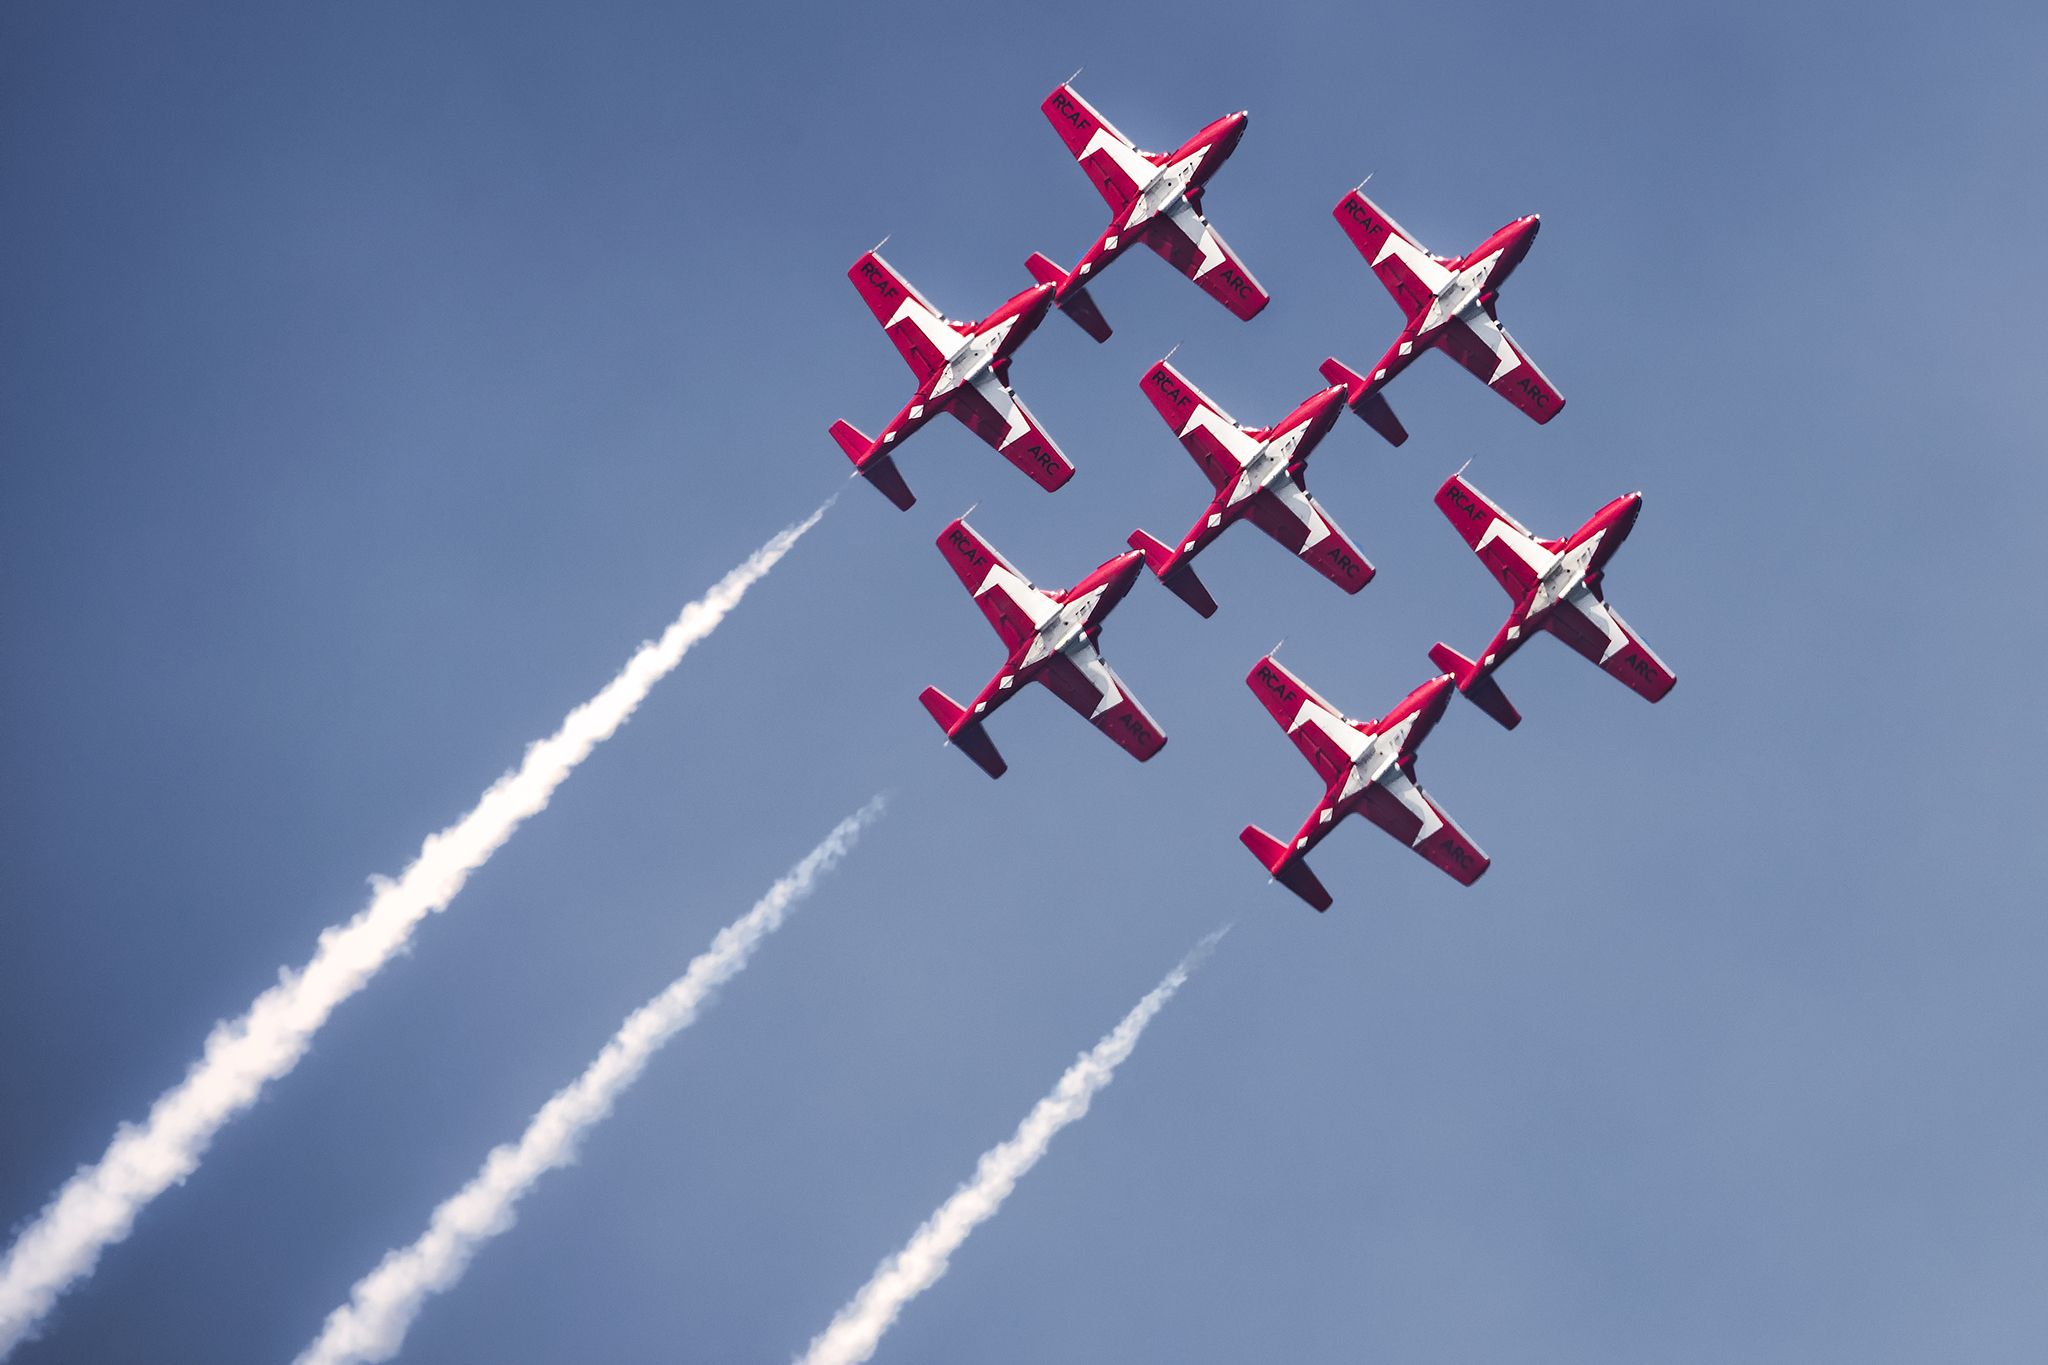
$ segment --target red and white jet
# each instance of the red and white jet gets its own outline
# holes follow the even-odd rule
[[[1335,385],[1308,397],[1271,428],[1248,429],[1235,422],[1166,360],[1159,361],[1140,380],[1144,392],[1211,482],[1217,493],[1203,515],[1172,551],[1141,529],[1132,532],[1128,543],[1143,553],[1147,564],[1166,586],[1204,617],[1213,615],[1217,605],[1192,569],[1191,560],[1232,523],[1246,518],[1349,594],[1359,592],[1376,572],[1308,492],[1304,483],[1307,458],[1340,416],[1347,389]]]
[[[1113,211],[1110,225],[1068,273],[1037,252],[1026,262],[1035,279],[1058,286],[1057,304],[1097,341],[1106,340],[1111,331],[1083,286],[1128,248],[1142,242],[1243,320],[1252,318],[1271,298],[1204,218],[1199,208],[1206,185],[1242,139],[1249,115],[1242,111],[1215,120],[1171,153],[1142,153],[1065,82],[1043,101],[1042,111]]]
[[[1446,709],[1455,683],[1449,675],[1438,675],[1413,690],[1379,721],[1350,720],[1268,655],[1252,668],[1246,683],[1329,786],[1291,843],[1283,843],[1254,824],[1246,826],[1239,837],[1273,876],[1318,911],[1328,910],[1333,898],[1305,863],[1305,856],[1344,816],[1360,813],[1462,884],[1471,885],[1486,871],[1491,861],[1414,781],[1415,752]]]
[[[907,510],[916,500],[889,456],[893,447],[940,412],[947,410],[1047,491],[1057,490],[1071,478],[1075,468],[1007,385],[1010,358],[1052,307],[1054,288],[1042,284],[1017,294],[979,323],[948,320],[873,250],[856,260],[848,276],[920,381],[911,400],[873,440],[845,421],[835,421],[830,430],[859,473],[899,508]]]
[[[1333,215],[1404,312],[1406,324],[1367,379],[1331,357],[1320,367],[1327,380],[1352,386],[1354,410],[1394,445],[1407,437],[1380,391],[1423,352],[1433,347],[1440,349],[1538,423],[1547,423],[1566,401],[1499,324],[1496,311],[1498,292],[1528,251],[1540,227],[1539,217],[1533,214],[1504,225],[1462,259],[1433,256],[1360,191],[1354,190],[1337,204]]]
[[[1104,620],[1137,581],[1142,561],[1132,550],[1107,561],[1063,593],[1037,589],[961,519],[955,519],[939,535],[937,545],[1011,653],[1003,667],[965,708],[935,687],[927,687],[919,698],[955,745],[992,777],[1001,777],[1007,766],[983,728],[986,717],[1025,684],[1039,681],[1139,761],[1149,760],[1167,741],[1164,733],[1100,656],[1097,643]]]
[[[1546,630],[1654,704],[1675,686],[1674,673],[1621,619],[1605,601],[1602,582],[1605,567],[1633,528],[1643,502],[1640,492],[1616,498],[1565,539],[1539,539],[1457,474],[1440,487],[1435,503],[1516,603],[1507,620],[1476,664],[1440,642],[1429,651],[1432,661],[1456,676],[1458,689],[1505,728],[1514,728],[1521,719],[1492,674],[1536,631]]]

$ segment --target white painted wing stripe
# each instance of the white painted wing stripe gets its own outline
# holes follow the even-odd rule
[[[1007,430],[997,449],[1003,450],[1031,428],[1032,422],[1016,395],[990,372],[984,370],[971,381],[971,387],[982,396],[1006,423]]]
[[[1058,608],[1051,596],[1032,586],[1005,564],[999,562],[991,567],[981,587],[974,595],[977,600],[991,591],[1001,592],[1037,627],[1041,627],[1057,614]]]
[[[1486,382],[1490,385],[1498,383],[1501,378],[1523,363],[1522,358],[1501,327],[1477,307],[1457,316],[1456,322],[1463,325],[1494,353],[1497,362],[1494,373]]]
[[[1185,199],[1177,198],[1167,210],[1167,219],[1196,249],[1202,258],[1192,278],[1198,280],[1226,258],[1220,240],[1209,226]]]
[[[1311,726],[1320,731],[1355,763],[1370,748],[1370,741],[1352,726],[1338,713],[1319,703],[1311,696],[1304,699],[1293,725],[1287,727],[1290,735],[1304,726]]]
[[[920,298],[906,296],[887,326],[892,328],[907,318],[932,342],[941,356],[951,356],[966,340],[965,336],[948,325],[939,314]]]
[[[1198,401],[1178,435],[1183,440],[1198,429],[1210,432],[1242,469],[1261,448],[1261,444],[1219,410]]]
[[[1450,271],[1409,237],[1393,220],[1382,213],[1382,217],[1392,230],[1387,235],[1373,261],[1374,267],[1380,266],[1390,255],[1397,257],[1417,278],[1424,288],[1432,294],[1439,293],[1453,277]]]
[[[1308,534],[1299,552],[1305,554],[1308,550],[1330,536],[1334,529],[1311,496],[1292,479],[1282,476],[1267,488],[1283,506],[1304,525]]]
[[[1526,530],[1501,515],[1495,515],[1475,548],[1475,553],[1483,552],[1487,545],[1496,540],[1503,541],[1539,581],[1556,561],[1557,556],[1543,549]]]
[[[1418,846],[1444,825],[1445,821],[1416,785],[1398,768],[1391,768],[1379,779],[1381,786],[1396,798],[1406,808],[1421,820],[1421,829],[1411,841],[1411,847]]]

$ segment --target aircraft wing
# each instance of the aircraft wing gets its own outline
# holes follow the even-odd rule
[[[922,384],[938,371],[960,338],[945,318],[877,253],[870,251],[858,259],[848,272],[851,281]]]
[[[1410,320],[1423,314],[1451,278],[1452,272],[1363,194],[1355,189],[1337,204],[1333,214],[1341,227]]]
[[[1233,483],[1260,445],[1213,402],[1164,359],[1153,366],[1140,381],[1145,394],[1213,485],[1219,491]]]
[[[1532,591],[1542,574],[1555,559],[1555,553],[1460,475],[1454,475],[1441,486],[1434,500],[1439,508],[1510,596],[1520,599]]]
[[[943,529],[935,543],[1009,650],[1013,651],[1036,634],[1038,626],[1057,612],[1057,605],[1033,585],[962,519],[956,519]]]
[[[1675,686],[1675,674],[1605,602],[1597,588],[1582,582],[1567,594],[1562,604],[1545,618],[1542,624],[1577,652],[1654,704]]]
[[[1368,787],[1359,810],[1371,821],[1464,885],[1471,885],[1487,870],[1491,860],[1453,820],[1398,766]]]
[[[1247,676],[1246,683],[1327,784],[1333,785],[1350,773],[1354,751],[1358,750],[1363,738],[1340,712],[1270,656],[1259,661]]]
[[[1062,84],[1049,94],[1041,107],[1050,124],[1121,222],[1156,169],[1153,163],[1069,85]]]
[[[1140,761],[1149,760],[1167,742],[1164,732],[1091,645],[1050,656],[1035,677],[1114,742]]]
[[[1168,211],[1152,221],[1143,237],[1147,245],[1241,319],[1251,319],[1270,302],[1270,295],[1201,214],[1184,199],[1178,199]]]
[[[1048,491],[1058,490],[1072,477],[1075,468],[1007,385],[985,369],[969,384],[954,391],[951,409],[961,421],[1035,482]]]
[[[1376,571],[1360,550],[1346,537],[1304,487],[1290,479],[1281,479],[1254,494],[1246,503],[1244,515],[1292,553],[1348,593],[1357,593],[1371,580]]]
[[[1475,376],[1539,424],[1548,423],[1564,405],[1565,400],[1494,318],[1481,310],[1449,319],[1437,334],[1436,345]]]

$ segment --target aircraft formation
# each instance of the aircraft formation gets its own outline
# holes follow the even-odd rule
[[[919,698],[953,745],[993,778],[1008,770],[986,728],[989,716],[1027,683],[1040,682],[1140,762],[1158,753],[1168,737],[1101,655],[1102,626],[1145,570],[1205,619],[1218,605],[1193,563],[1233,523],[1247,520],[1349,595],[1371,583],[1375,568],[1307,489],[1306,462],[1348,409],[1395,447],[1409,438],[1384,391],[1423,352],[1437,348],[1540,425],[1554,419],[1566,400],[1499,322],[1499,293],[1530,250],[1541,224],[1536,214],[1510,221],[1462,257],[1435,256],[1363,193],[1362,183],[1334,206],[1334,219],[1403,312],[1403,326],[1368,375],[1330,357],[1319,367],[1326,384],[1267,427],[1237,422],[1165,358],[1139,380],[1143,392],[1207,478],[1214,496],[1173,546],[1137,528],[1123,551],[1062,592],[1038,587],[961,518],[943,528],[936,545],[1009,651],[1001,668],[965,705],[931,686]],[[1670,692],[1676,676],[1606,601],[1604,573],[1641,513],[1640,492],[1613,499],[1567,537],[1540,539],[1466,480],[1461,469],[1440,486],[1435,505],[1514,602],[1505,622],[1475,661],[1440,641],[1427,652],[1438,669],[1377,720],[1352,719],[1268,654],[1253,665],[1245,683],[1325,782],[1324,794],[1289,841],[1247,824],[1239,839],[1273,878],[1320,912],[1334,901],[1305,857],[1346,815],[1360,814],[1466,886],[1488,869],[1490,859],[1416,781],[1415,755],[1457,694],[1509,730],[1521,721],[1494,675],[1527,638],[1545,630],[1652,703]],[[1041,111],[1110,208],[1110,223],[1067,271],[1037,252],[1025,263],[1035,282],[976,323],[948,319],[873,250],[851,266],[848,277],[918,379],[912,398],[872,439],[844,420],[830,430],[857,473],[903,511],[916,501],[894,459],[901,443],[942,410],[954,416],[1047,492],[1064,487],[1075,468],[1009,385],[1016,350],[1055,308],[1099,343],[1112,333],[1091,292],[1101,273],[1135,244],[1144,244],[1243,321],[1262,311],[1271,296],[1203,215],[1207,186],[1242,141],[1249,119],[1243,110],[1215,120],[1170,153],[1142,152],[1074,90],[1070,77],[1045,98]]]

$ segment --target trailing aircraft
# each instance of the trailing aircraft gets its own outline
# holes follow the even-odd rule
[[[1235,150],[1249,118],[1242,110],[1214,121],[1170,153],[1142,153],[1065,82],[1048,95],[1041,110],[1112,210],[1111,223],[1068,272],[1037,252],[1026,263],[1036,280],[1057,286],[1056,304],[1098,342],[1108,339],[1110,329],[1084,286],[1129,247],[1142,242],[1240,318],[1250,320],[1271,300],[1268,294],[1202,215],[1201,202],[1207,183]]]
[[[1010,651],[1003,668],[964,707],[935,687],[926,687],[919,699],[955,745],[992,777],[1000,777],[1008,768],[984,728],[985,718],[1026,683],[1041,683],[1139,761],[1149,760],[1166,742],[1165,734],[1101,657],[1097,645],[1103,622],[1137,579],[1143,562],[1137,551],[1128,551],[1106,562],[1064,592],[1048,592],[1034,586],[963,520],[957,518],[941,531],[936,544]]]
[[[1345,815],[1361,814],[1464,885],[1472,885],[1487,869],[1491,861],[1415,782],[1414,761],[1418,747],[1444,713],[1455,685],[1450,675],[1438,675],[1414,689],[1380,720],[1360,722],[1345,716],[1269,655],[1257,662],[1246,683],[1327,784],[1327,791],[1291,842],[1284,843],[1255,825],[1247,825],[1239,837],[1270,874],[1318,911],[1328,910],[1333,898],[1305,863],[1306,856]]]
[[[916,500],[890,457],[895,445],[942,411],[948,411],[1045,490],[1057,490],[1071,478],[1075,468],[1007,385],[1012,356],[1052,306],[1054,287],[1039,284],[1014,296],[980,322],[959,322],[945,317],[873,250],[860,257],[848,272],[851,281],[918,378],[918,388],[910,401],[873,440],[846,421],[834,421],[830,432],[861,475],[901,510],[910,508]]]
[[[1140,529],[1128,538],[1161,582],[1204,617],[1213,615],[1217,604],[1192,569],[1191,560],[1233,523],[1246,518],[1345,591],[1356,594],[1372,579],[1375,570],[1305,489],[1306,461],[1341,413],[1347,389],[1334,385],[1307,398],[1270,428],[1247,429],[1234,421],[1166,360],[1159,361],[1140,380],[1144,392],[1216,489],[1213,501],[1175,549],[1170,549]]]
[[[1516,727],[1521,718],[1492,675],[1534,632],[1545,629],[1654,704],[1675,686],[1675,674],[1607,605],[1602,584],[1605,567],[1632,530],[1643,503],[1640,492],[1613,499],[1567,538],[1539,539],[1458,474],[1448,478],[1436,494],[1435,503],[1515,603],[1507,620],[1476,663],[1440,642],[1430,650],[1431,661],[1455,676],[1459,690],[1505,728]]]
[[[1333,215],[1405,314],[1405,326],[1367,378],[1330,357],[1320,367],[1327,380],[1351,387],[1353,410],[1392,444],[1401,445],[1407,434],[1380,391],[1421,354],[1432,347],[1440,349],[1538,423],[1548,423],[1564,405],[1564,398],[1500,325],[1496,310],[1498,293],[1528,251],[1541,225],[1537,214],[1519,218],[1495,231],[1471,253],[1459,258],[1433,256],[1358,189],[1338,202]]]

